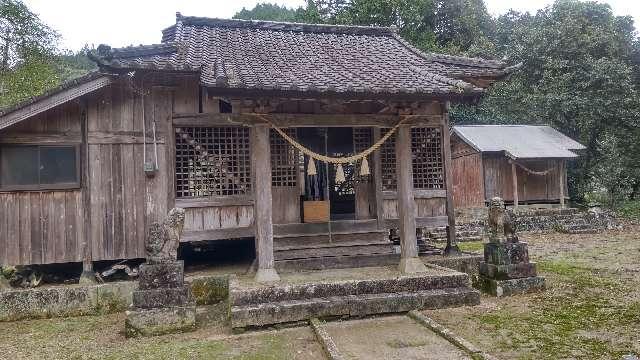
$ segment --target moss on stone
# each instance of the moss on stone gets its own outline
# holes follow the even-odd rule
[[[224,300],[227,300],[229,293],[229,281],[228,276],[220,276],[216,277],[208,277],[196,278],[191,280],[191,288],[197,305],[211,305]]]

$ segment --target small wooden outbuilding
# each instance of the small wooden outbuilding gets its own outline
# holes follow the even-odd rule
[[[548,126],[514,125],[472,125],[468,126],[454,126],[451,137],[454,204],[458,208],[483,207],[493,197],[502,197],[507,204],[559,204],[563,206],[567,197],[566,161],[578,157],[575,151],[586,147]]]
[[[452,197],[448,114],[449,102],[479,98],[490,83],[506,76],[511,71],[503,62],[423,53],[407,44],[392,28],[315,25],[185,17],[178,14],[176,23],[162,32],[162,44],[114,49],[101,45],[93,58],[100,70],[0,113],[0,264],[35,264],[83,261],[87,272],[95,261],[144,257],[144,241],[150,223],[163,219],[173,206],[187,209],[183,242],[194,242],[255,237],[257,269],[273,272],[274,263],[313,258],[319,266],[353,256],[370,256],[394,251],[385,233],[391,228],[400,228],[402,263],[417,258],[415,227],[448,226],[450,243],[455,237]],[[390,132],[391,136],[367,156],[371,172],[359,175],[363,160],[338,166],[316,161],[317,170],[309,171],[309,155],[300,153],[301,146],[327,157],[346,157],[362,153]],[[345,180],[337,181],[343,171]]]

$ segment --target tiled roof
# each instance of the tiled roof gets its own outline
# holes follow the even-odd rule
[[[393,28],[323,25],[184,17],[178,14],[176,24],[163,31],[162,44],[106,50],[93,57],[105,69],[145,69],[200,72],[202,84],[209,87],[256,90],[308,91],[350,93],[427,94],[431,95],[480,93],[484,90],[464,80],[475,77],[501,78],[509,71],[503,62],[443,55],[422,53],[400,38]]]
[[[454,126],[453,132],[469,145],[481,152],[505,152],[508,157],[515,159],[538,158],[574,158],[579,156],[571,150],[586,149],[583,145],[566,136],[558,131],[548,126],[516,125],[464,125]]]

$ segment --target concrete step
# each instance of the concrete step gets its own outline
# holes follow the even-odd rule
[[[293,247],[274,249],[274,257],[276,261],[281,260],[327,257],[351,255],[387,254],[393,253],[393,244],[390,242],[382,243],[377,242],[373,243],[334,243],[314,245],[305,247]]]
[[[306,247],[325,244],[346,242],[355,243],[359,242],[366,243],[379,242],[381,243],[388,242],[388,236],[386,231],[362,231],[364,232],[344,233],[332,233],[330,237],[328,233],[313,233],[291,234],[274,236],[274,248],[283,248]]]
[[[410,292],[439,289],[465,287],[469,285],[469,276],[465,273],[452,273],[444,275],[416,275],[382,279],[368,279],[333,281],[324,281],[311,283],[253,287],[240,287],[232,284],[230,288],[230,300],[232,306],[239,306],[264,303],[265,302],[277,302],[341,296],[361,295],[382,293]]]
[[[279,260],[275,260],[275,266],[278,271],[320,270],[331,269],[339,269],[363,267],[378,266],[390,266],[397,265],[400,259],[400,255],[395,253],[390,254],[380,254],[358,255],[334,256],[329,257]]]
[[[405,312],[417,309],[434,309],[467,305],[477,305],[480,301],[479,292],[467,287],[447,288],[415,291],[336,296],[320,298],[309,298],[235,306],[231,306],[231,324],[233,328],[256,327],[274,324],[300,321],[309,319],[313,317],[322,318],[345,316],[363,316],[377,314]]]

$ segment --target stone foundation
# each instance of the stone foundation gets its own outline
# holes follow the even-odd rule
[[[536,264],[529,261],[527,242],[505,243],[498,243],[492,242],[484,245],[484,261],[480,262],[478,269],[480,273],[474,281],[474,287],[494,296],[501,297],[540,291],[545,289],[545,278],[537,276]]]
[[[126,313],[127,317],[125,324],[125,333],[127,337],[160,335],[170,333],[190,331],[195,329],[196,322],[196,303],[190,288],[184,284],[184,265],[182,261],[170,261],[140,265],[139,289],[133,292],[132,309]]]
[[[473,283],[474,287],[484,292],[497,297],[509,296],[536,292],[543,291],[546,287],[544,278],[538,276],[514,279],[498,280],[492,279],[482,276],[478,276]]]

